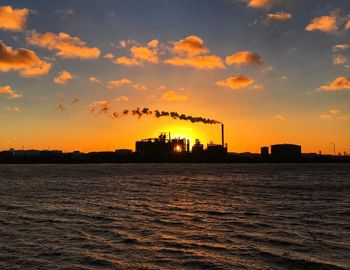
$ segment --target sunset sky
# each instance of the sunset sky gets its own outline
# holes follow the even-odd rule
[[[226,139],[231,152],[259,152],[261,146],[279,143],[293,143],[303,145],[303,152],[333,153],[333,142],[339,152],[350,152],[350,5],[348,0],[102,0],[60,0],[10,1],[2,0],[0,6],[0,150],[12,148],[96,151],[124,148],[134,149],[136,139],[155,137],[162,131],[194,139],[199,138],[204,144],[211,140],[220,144],[220,126],[147,116],[140,118],[133,116],[115,117],[112,113],[119,113],[125,109],[145,108],[172,111],[219,120],[225,123]]]

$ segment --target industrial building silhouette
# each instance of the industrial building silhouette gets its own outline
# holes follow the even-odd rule
[[[158,138],[154,138],[144,139],[136,142],[136,153],[139,159],[144,161],[151,160],[155,160],[165,159],[170,161],[183,159],[184,161],[193,160],[199,160],[216,161],[224,160],[227,156],[227,146],[224,141],[224,126],[225,125],[221,124],[221,135],[222,142],[219,144],[209,143],[206,148],[200,142],[197,138],[195,143],[191,149],[189,140],[185,138],[171,138],[171,133],[161,133]]]
[[[261,147],[261,151],[259,154],[249,153],[229,153],[227,144],[225,142],[224,125],[221,123],[221,144],[210,143],[205,146],[197,139],[191,148],[189,139],[183,138],[172,138],[170,133],[162,133],[156,138],[149,138],[136,141],[135,146],[135,151],[128,149],[120,149],[112,151],[83,153],[79,151],[69,152],[68,153],[58,150],[18,150],[12,149],[0,152],[0,163],[138,163],[157,162],[162,163],[166,162],[173,163],[246,163],[311,162],[350,162],[350,156],[345,155],[325,155],[313,153],[303,154],[301,146],[293,144],[279,144]]]

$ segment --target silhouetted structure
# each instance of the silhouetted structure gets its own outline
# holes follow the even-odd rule
[[[207,145],[207,150],[206,150],[208,158],[211,161],[217,161],[221,160],[221,161],[225,159],[227,155],[227,148],[223,145],[217,144],[213,144],[212,142]]]
[[[162,133],[158,138],[153,138],[145,139],[136,142],[136,152],[143,154],[149,154],[172,153],[181,153],[189,151],[189,147],[186,143],[186,139],[182,138],[177,138],[171,139],[169,133],[169,138],[167,138],[166,133]]]
[[[275,162],[293,162],[300,161],[302,157],[302,153],[301,146],[292,144],[278,144],[276,145],[272,145],[271,148],[271,160]]]
[[[195,143],[192,147],[192,154],[195,155],[203,155],[204,151],[204,147],[203,144],[200,143],[199,139],[196,139]]]
[[[158,138],[154,138],[144,139],[136,142],[136,154],[141,161],[173,161],[181,161],[185,162],[192,161],[209,161],[207,162],[225,161],[227,156],[227,147],[224,146],[224,126],[221,124],[221,132],[222,144],[215,144],[211,143],[207,145],[207,149],[206,150],[197,138],[196,142],[192,148],[192,152],[190,152],[190,142],[184,138],[171,138],[170,132],[168,138],[166,133],[162,133]]]
[[[260,152],[262,160],[267,161],[268,161],[270,157],[269,152],[269,147],[261,147],[261,154]]]
[[[224,136],[224,125],[222,122],[221,126],[221,130],[222,144],[223,149],[225,147]]]
[[[270,162],[350,162],[350,156],[345,154],[337,156],[331,155],[325,155],[314,153],[302,154],[301,146],[292,144],[279,144],[271,146],[271,154],[269,154],[269,147],[261,147],[260,154],[247,152],[241,153],[228,153],[224,138],[224,126],[222,123],[221,128],[221,144],[216,144],[212,143],[207,144],[207,149],[197,138],[190,151],[190,140],[183,138],[171,138],[170,134],[163,133],[157,138],[144,139],[136,142],[136,152],[129,149],[120,149],[113,151],[83,153],[79,151],[64,153],[59,150],[18,150],[12,149],[5,151],[0,151],[0,163],[126,163],[149,162],[176,162],[180,163],[197,162],[253,163]]]

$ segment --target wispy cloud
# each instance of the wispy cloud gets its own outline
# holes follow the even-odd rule
[[[350,120],[350,115],[342,114],[339,110],[335,109],[331,109],[333,110],[330,110],[326,113],[320,115],[320,119],[323,120],[329,121],[334,120]]]
[[[89,77],[89,81],[95,83],[101,84],[102,82],[98,79],[97,78],[92,76],[93,77]]]
[[[7,108],[6,106],[6,110],[18,113],[22,111],[20,109],[19,107],[12,107],[8,106]]]
[[[0,95],[3,94],[1,95],[6,95],[8,99],[14,99],[22,97],[22,95],[17,93],[13,90],[11,86],[7,85],[5,86],[0,87]]]
[[[144,91],[147,90],[147,86],[146,86],[142,84],[135,84],[134,83],[133,88],[140,91]]]
[[[115,101],[120,102],[126,102],[130,99],[126,96],[119,96],[121,97],[117,97],[115,100]]]
[[[333,60],[333,64],[336,65],[345,65],[347,62],[347,58],[345,56],[341,55],[338,55],[334,56]]]
[[[350,48],[349,44],[338,44],[333,46],[333,50],[334,52],[344,50],[346,50]]]
[[[285,121],[285,117],[283,115],[279,114],[276,115],[272,118],[276,119],[274,120]]]
[[[119,80],[117,80],[109,81],[106,86],[108,87],[106,88],[112,89],[117,88],[123,85],[130,84],[132,83],[132,81],[126,78],[123,79]]]
[[[164,92],[161,97],[162,100],[167,101],[187,101],[188,99],[188,98],[185,94],[179,93],[175,91],[171,90]]]
[[[335,91],[350,90],[350,78],[346,77],[338,77],[332,82],[330,84],[321,86],[320,89],[323,91]]]
[[[269,13],[264,21],[264,23],[266,26],[270,26],[279,23],[286,22],[292,20],[292,14],[283,12],[278,12],[276,13]]]
[[[74,10],[73,10],[69,8],[65,9],[59,9],[55,10],[55,13],[62,17],[64,19],[65,19],[70,16],[73,16],[74,14]]]
[[[63,32],[56,34],[49,32],[42,34],[33,31],[28,35],[27,39],[30,44],[45,48],[51,51],[55,51],[57,56],[64,58],[79,58],[83,60],[90,59],[94,59],[99,58],[101,52],[98,48],[94,47],[87,47],[85,42],[81,41],[78,37],[73,37],[68,34]]]

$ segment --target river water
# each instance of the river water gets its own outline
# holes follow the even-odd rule
[[[0,270],[23,269],[187,269],[350,269],[350,166],[346,164],[107,164],[103,165],[0,165]]]

